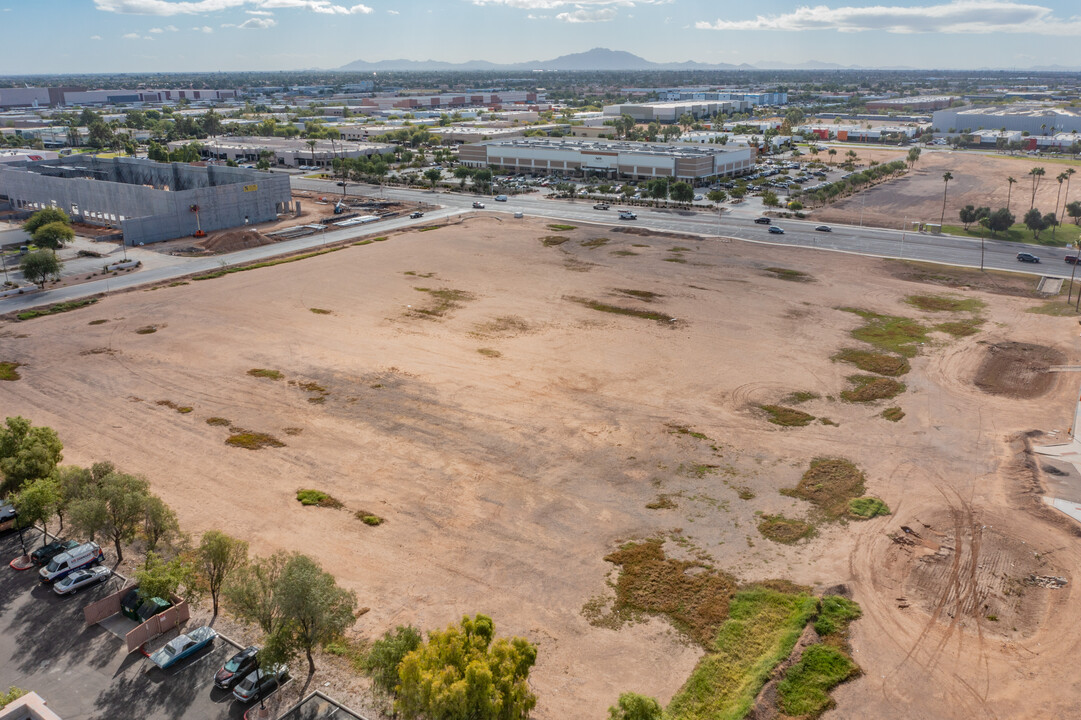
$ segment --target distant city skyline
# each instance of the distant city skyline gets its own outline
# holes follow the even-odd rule
[[[719,3],[711,0],[332,0],[0,0],[0,22],[5,26],[5,41],[0,46],[0,74],[147,72],[269,71],[337,68],[357,60],[432,60],[458,63],[477,59],[506,64],[548,59],[600,46],[630,52],[652,61],[776,65],[797,65],[810,61],[869,67],[906,67],[936,69],[1019,68],[1081,65],[1074,46],[1081,35],[1081,10],[1074,0],[999,0],[832,2],[813,7],[788,0],[765,0],[752,4]]]

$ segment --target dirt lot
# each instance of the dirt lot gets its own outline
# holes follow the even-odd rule
[[[897,180],[882,184],[815,212],[815,218],[830,222],[859,224],[862,210],[864,224],[898,229],[905,220],[937,223],[941,217],[944,184],[942,176],[948,170],[954,178],[948,185],[945,223],[959,225],[958,211],[966,205],[987,206],[993,209],[1006,206],[1009,193],[1009,207],[1019,220],[1029,208],[1032,197],[1032,183],[1028,172],[1034,167],[1043,167],[1046,173],[1039,185],[1034,204],[1045,213],[1054,212],[1059,188],[1056,176],[1071,166],[1081,170],[1081,161],[1073,165],[1034,157],[989,155],[936,149],[924,149],[914,169]],[[861,167],[872,159],[882,162],[904,158],[904,153],[884,151],[860,151],[859,147],[853,147],[859,155]],[[1081,186],[1075,182],[1070,187],[1070,201],[1078,199]],[[1069,222],[1061,208],[1065,207],[1065,200],[1059,200],[1060,214]],[[1008,176],[1018,181],[1009,192]],[[838,148],[837,162],[844,158],[844,150]],[[1065,182],[1061,188],[1065,196]]]
[[[601,718],[620,692],[631,690],[669,700],[690,673],[701,651],[659,618],[613,630],[588,623],[582,607],[611,593],[606,555],[622,541],[662,534],[670,553],[704,557],[745,581],[782,577],[821,589],[845,582],[864,611],[851,640],[864,675],[838,689],[834,718],[1072,718],[1081,694],[1075,672],[1081,603],[1072,586],[1081,558],[1075,531],[1037,504],[1019,433],[1066,428],[1072,415],[1077,376],[1054,376],[1038,397],[989,395],[974,384],[989,344],[1009,341],[1047,346],[1074,363],[1075,320],[1025,313],[1035,299],[944,288],[894,277],[883,261],[786,248],[785,262],[811,276],[790,283],[770,247],[613,233],[609,227],[555,232],[539,223],[484,218],[288,264],[181,286],[109,297],[91,308],[0,328],[0,361],[18,362],[21,381],[0,383],[0,408],[57,429],[72,464],[107,459],[146,476],[193,534],[215,527],[246,538],[258,554],[282,548],[312,553],[371,609],[357,624],[356,634],[371,638],[402,622],[435,629],[475,611],[492,615],[500,633],[524,635],[540,645],[532,683],[539,697],[536,718]],[[980,330],[967,338],[931,331],[912,359],[904,395],[869,405],[839,401],[853,367],[830,360],[864,321],[841,306],[906,316],[930,326],[952,316],[920,311],[902,301],[910,293],[945,293],[984,300]],[[886,501],[894,515],[863,522],[823,524],[815,537],[794,545],[778,545],[757,533],[759,513],[809,518],[808,503],[778,492],[795,486],[811,458],[847,456],[866,473],[868,491]],[[799,409],[833,423],[784,428],[768,423],[759,408],[795,392],[817,393]],[[225,444],[231,430],[207,419],[224,417],[236,428],[267,434],[284,444],[255,451]],[[320,488],[344,502],[345,511],[299,505],[297,488]],[[1034,572],[1071,578],[1064,590],[1025,586],[1022,579]],[[899,423],[879,417],[888,404],[904,408]],[[356,510],[387,519],[371,528],[354,517]],[[282,379],[247,374],[256,369],[280,371]]]

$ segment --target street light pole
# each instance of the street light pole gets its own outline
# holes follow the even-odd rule
[[[1075,254],[1075,259],[1072,264],[1068,298],[1068,303],[1072,301],[1072,292],[1077,263],[1079,258]],[[1078,239],[1075,245],[1075,249],[1081,254],[1081,239]],[[1079,291],[1079,299],[1081,299],[1081,291]]]

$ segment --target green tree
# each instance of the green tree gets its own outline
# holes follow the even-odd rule
[[[5,692],[0,690],[0,709],[13,702],[23,696],[27,694],[28,691],[12,686]]]
[[[1030,210],[1034,207],[1034,201],[1042,178],[1045,174],[1044,168],[1040,167],[1033,167],[1029,172],[1032,182]]]
[[[1016,221],[1016,217],[1005,208],[1000,208],[990,214],[988,226],[992,233],[1003,232],[1007,231]]]
[[[964,230],[968,230],[970,224],[977,220],[976,213],[976,208],[970,204],[962,208],[959,212],[959,218],[963,224]]]
[[[1040,232],[1044,230],[1049,226],[1045,224],[1045,217],[1037,208],[1031,208],[1025,215],[1022,222],[1029,230],[1033,232],[1034,239],[1038,240]]]
[[[168,561],[164,561],[162,557],[153,551],[148,551],[144,566],[140,569],[136,570],[134,574],[139,586],[139,595],[145,599],[156,598],[169,599],[174,595],[178,593],[181,586],[190,589],[194,587],[195,572],[192,563],[182,556],[178,556]]]
[[[0,471],[3,475],[3,482],[0,486],[0,497],[5,496],[20,487],[26,482],[50,476],[62,459],[63,446],[55,431],[45,426],[33,427],[30,421],[20,416],[6,418],[4,427],[0,428]]]
[[[64,521],[68,508],[73,500],[84,497],[93,481],[90,470],[76,466],[59,466],[50,475],[57,483],[60,494],[60,501],[56,510],[59,522],[58,533],[63,533]]]
[[[921,153],[921,149],[917,147],[913,147],[908,151],[906,159],[910,168],[913,168],[916,163],[919,159]]]
[[[198,572],[204,587],[208,590],[212,600],[213,618],[217,616],[219,609],[219,600],[222,589],[238,569],[244,567],[248,560],[248,544],[217,530],[210,530],[203,535],[196,553]]]
[[[780,203],[776,194],[772,190],[767,190],[762,193],[762,203],[767,207],[777,207]]]
[[[707,193],[707,197],[711,202],[719,204],[724,202],[728,195],[724,190],[716,189],[717,190],[712,190]]]
[[[102,149],[112,147],[114,140],[114,132],[111,126],[99,119],[96,119],[88,125],[88,145],[96,149]]]
[[[424,177],[430,182],[433,192],[435,189],[436,185],[442,176],[442,172],[440,168],[430,168],[424,171]]]
[[[432,720],[519,720],[527,717],[537,702],[527,683],[529,670],[536,663],[537,647],[523,638],[495,639],[495,629],[491,618],[478,614],[473,620],[465,616],[459,625],[451,625],[444,631],[431,631],[428,642],[406,655],[399,666],[399,696],[395,706],[408,720],[421,716]]]
[[[65,211],[57,207],[47,207],[32,214],[23,224],[23,229],[28,233],[32,234],[42,227],[51,223],[60,222],[70,226],[71,220]]]
[[[658,702],[653,698],[630,692],[620,694],[617,705],[609,708],[609,720],[662,720],[662,710]]]
[[[43,530],[42,541],[43,547],[48,541],[47,523],[56,512],[61,500],[59,484],[56,479],[50,476],[28,481],[24,483],[16,495],[14,503],[18,509],[20,522],[28,526],[40,522]]]
[[[46,283],[51,279],[59,280],[63,263],[52,251],[41,250],[24,255],[20,265],[20,269],[25,279],[44,289]]]
[[[280,577],[289,557],[285,552],[279,552],[235,569],[230,580],[224,585],[223,596],[230,610],[244,622],[257,625],[268,636],[276,635],[285,621],[277,595]]]
[[[628,198],[634,195],[637,191],[635,186],[628,184],[624,184],[620,189],[621,194],[625,197]]]
[[[1066,205],[1066,211],[1067,215],[1075,220],[1075,225],[1081,224],[1081,201],[1074,201]]]
[[[371,676],[374,684],[386,693],[393,693],[399,681],[398,668],[403,658],[409,653],[417,649],[422,644],[422,635],[416,627],[399,625],[394,631],[386,631],[382,638],[374,642],[371,649],[364,658],[363,667]]]
[[[54,253],[64,245],[74,239],[75,235],[74,231],[68,224],[57,221],[42,226],[32,233],[33,242],[40,247],[51,249]]]
[[[460,189],[464,190],[466,182],[473,174],[473,169],[466,166],[459,166],[454,168],[453,172],[454,176],[460,180]]]
[[[113,471],[100,480],[87,497],[71,503],[70,512],[73,523],[92,537],[99,532],[112,540],[119,563],[123,560],[122,545],[134,539],[137,531],[145,520],[147,502],[150,495],[147,481],[140,477]]]
[[[693,201],[695,193],[693,188],[689,183],[680,181],[671,185],[670,194],[673,200],[683,203],[689,203]]]
[[[650,197],[656,199],[667,199],[669,192],[669,181],[665,178],[658,178],[649,181],[647,184],[647,190]]]
[[[150,494],[146,499],[143,522],[143,535],[148,553],[158,551],[159,547],[168,547],[172,545],[180,533],[179,523],[175,512],[158,496]]]
[[[946,205],[946,193],[948,188],[948,184],[954,177],[951,172],[948,171],[943,174],[944,187],[943,204],[940,220],[940,226],[944,221],[944,217]]]

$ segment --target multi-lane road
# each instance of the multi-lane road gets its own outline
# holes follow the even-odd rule
[[[314,235],[220,256],[197,258],[158,256],[152,266],[133,273],[45,291],[0,299],[0,314],[20,311],[36,306],[88,297],[96,294],[176,279],[184,276],[262,260],[367,235],[380,234],[417,224],[425,224],[462,213],[521,212],[525,215],[578,223],[629,224],[653,230],[735,238],[749,242],[978,267],[1005,270],[1068,278],[1071,268],[1063,259],[1070,251],[1061,248],[1022,246],[1015,243],[887,229],[834,225],[829,233],[816,231],[817,222],[783,219],[773,221],[785,231],[784,235],[768,233],[768,226],[753,223],[754,211],[748,207],[728,206],[723,214],[702,210],[634,208],[638,220],[619,221],[616,208],[606,211],[593,209],[592,200],[558,200],[539,194],[513,196],[506,202],[497,202],[489,197],[479,198],[487,206],[482,211],[471,208],[476,195],[396,188],[375,188],[350,184],[346,191],[351,195],[381,194],[390,199],[433,206],[420,221],[403,217]],[[325,193],[329,199],[342,191],[333,182],[292,177],[293,189]],[[1022,264],[1015,258],[1019,251],[1031,252],[1043,259],[1041,264]]]

